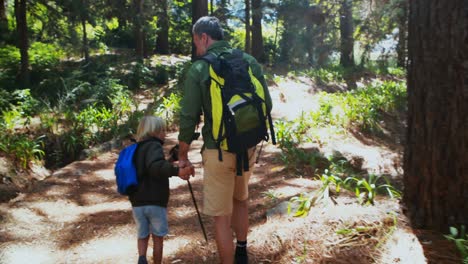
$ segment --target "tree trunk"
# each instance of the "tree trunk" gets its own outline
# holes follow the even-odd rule
[[[251,39],[250,20],[250,0],[245,0],[245,30],[246,28],[245,37],[245,52],[250,53],[251,51]]]
[[[403,201],[406,206],[408,215],[414,227],[433,229],[447,233],[450,226],[468,225],[468,82],[468,46],[466,42],[468,19],[466,12],[468,5],[465,0],[442,1],[436,0],[412,0],[410,4],[408,48],[408,119],[407,140],[404,161],[404,192]]]
[[[266,61],[263,42],[262,31],[262,0],[253,0],[252,3],[252,54],[258,61],[262,63]]]
[[[340,11],[340,25],[341,47],[341,52],[340,63],[343,67],[347,68],[354,67],[354,59],[353,48],[354,44],[353,33],[352,7],[352,0],[343,0],[342,5]]]
[[[89,48],[87,36],[86,25],[86,19],[84,18],[82,18],[81,21],[83,33],[82,40],[83,48],[83,52],[86,64],[87,63],[89,62]]]
[[[19,76],[19,80],[21,84],[25,88],[29,86],[30,82],[29,57],[28,50],[29,46],[28,39],[27,23],[26,16],[27,4],[27,0],[15,0],[14,3],[15,14],[18,36],[18,48],[20,49],[21,61],[20,71]]]
[[[161,10],[158,21],[158,31],[156,45],[156,53],[163,54],[169,54],[169,23],[167,0],[160,0]]]
[[[7,1],[3,0],[0,0],[0,36],[2,40],[3,41],[8,33],[8,22],[6,14],[6,7]]]
[[[356,89],[356,82],[354,76],[354,69],[355,65],[354,60],[354,51],[353,53],[354,46],[353,31],[354,31],[352,14],[352,10],[353,0],[343,0],[342,5],[340,11],[340,25],[341,47],[341,52],[340,63],[345,69],[344,78],[347,84],[348,89]]]
[[[201,17],[206,16],[208,13],[208,4],[207,0],[197,0],[192,2],[192,25]],[[195,59],[196,57],[196,50],[195,46],[192,41],[192,59]],[[190,33],[192,34],[192,29],[190,29]]]
[[[397,47],[396,46],[397,56],[397,65],[400,67],[404,68],[406,67],[407,53],[407,45],[408,11],[408,2],[402,0],[400,3],[401,14],[398,17],[398,27],[399,31]]]
[[[134,4],[135,14],[134,22],[135,42],[135,48],[136,54],[138,61],[143,61],[144,53],[144,42],[143,21],[143,0],[134,0]]]

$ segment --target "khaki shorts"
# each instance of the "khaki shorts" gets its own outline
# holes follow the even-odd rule
[[[223,151],[222,156],[223,161],[219,161],[217,149],[204,149],[202,153],[202,162],[204,170],[203,189],[203,213],[212,216],[218,216],[229,215],[232,213],[233,205],[233,199],[241,201],[248,199],[248,182],[254,166],[255,156],[255,148],[251,148],[248,152],[249,158],[249,171],[244,171],[242,176],[236,176],[236,156],[235,154]]]

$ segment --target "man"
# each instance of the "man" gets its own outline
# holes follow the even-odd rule
[[[204,143],[202,150],[202,162],[204,171],[203,194],[203,213],[214,217],[215,237],[219,255],[222,263],[232,263],[235,257],[236,263],[248,263],[247,248],[247,235],[249,226],[248,217],[248,182],[252,169],[242,172],[242,176],[236,176],[236,155],[222,150],[222,161],[219,160],[218,150],[212,132],[210,88],[209,64],[204,60],[196,60],[188,71],[184,84],[184,96],[181,102],[179,141],[180,148],[179,157],[179,167],[192,166],[188,158],[188,153],[195,129],[199,121],[202,111],[205,117],[202,132]],[[193,26],[192,30],[194,43],[196,48],[196,54],[199,58],[210,52],[216,56],[225,52],[233,52],[227,41],[223,41],[223,32],[218,18],[205,16],[200,18]],[[262,84],[265,95],[267,111],[271,111],[272,103],[260,65],[252,56],[244,53],[242,58],[250,63],[253,74]],[[248,150],[249,167],[253,166],[255,147]],[[235,233],[237,244],[234,257],[234,249],[232,234],[232,229]]]

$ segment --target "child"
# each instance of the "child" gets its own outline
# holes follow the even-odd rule
[[[147,263],[146,254],[150,233],[152,234],[153,242],[153,255],[154,263],[162,263],[163,239],[168,232],[167,211],[167,205],[169,197],[169,177],[174,176],[178,176],[186,181],[193,172],[193,168],[189,167],[184,168],[180,168],[165,160],[162,144],[163,145],[165,137],[165,123],[163,119],[153,116],[144,116],[140,122],[137,131],[137,140],[139,144],[134,156],[135,165],[137,169],[138,181],[138,186],[136,190],[128,196],[132,206],[133,216],[137,226],[138,234],[138,252],[139,256],[138,263]]]

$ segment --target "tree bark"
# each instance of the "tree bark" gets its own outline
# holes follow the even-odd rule
[[[344,78],[347,84],[348,89],[354,89],[357,87],[354,75],[354,70],[355,66],[354,59],[354,41],[353,34],[354,28],[353,23],[352,12],[353,0],[343,0],[342,5],[340,9],[340,25],[341,47],[341,52],[340,63],[345,69]]]
[[[353,34],[354,28],[353,30],[352,9],[352,0],[343,0],[342,5],[340,11],[340,24],[341,46],[341,52],[340,63],[343,67],[347,68],[354,67],[354,55],[353,51],[354,43]]]
[[[161,11],[159,15],[158,24],[158,31],[156,45],[156,53],[163,54],[169,54],[170,50],[169,45],[169,23],[168,10],[167,0],[160,0]]]
[[[208,13],[208,4],[207,0],[198,0],[192,2],[192,25],[201,17],[206,16]],[[193,42],[192,43],[192,60],[196,58],[196,48]],[[190,32],[192,36],[192,29],[190,29]]]
[[[245,52],[250,53],[251,51],[251,39],[250,20],[250,0],[245,0],[245,31],[246,29],[245,36]]]
[[[8,22],[6,14],[6,7],[7,1],[3,0],[0,0],[0,36],[3,41],[8,32]]]
[[[137,58],[139,61],[143,61],[144,53],[144,42],[143,21],[143,0],[134,0],[134,5],[135,15],[134,21],[135,43],[135,49]]]
[[[266,61],[264,49],[263,39],[262,32],[262,0],[253,0],[252,3],[252,54],[258,61],[262,63]]]
[[[450,226],[468,225],[468,82],[468,46],[465,41],[468,34],[468,19],[466,12],[468,5],[465,0],[442,1],[436,0],[410,0],[408,48],[408,118],[407,141],[405,148],[404,167],[404,192],[403,201],[406,206],[408,215],[414,227],[433,229],[447,233]]]
[[[401,12],[397,18],[398,22],[398,27],[399,31],[398,36],[398,41],[396,49],[397,53],[397,65],[402,68],[406,67],[407,53],[407,43],[408,21],[408,2],[403,0],[400,2],[400,6]]]
[[[20,84],[24,87],[28,87],[30,83],[29,57],[28,50],[29,44],[26,15],[27,5],[27,0],[15,0],[14,3],[15,14],[18,36],[18,47],[20,50],[21,59],[21,63],[19,77]]]
[[[86,64],[87,63],[89,62],[89,48],[87,36],[86,25],[86,19],[82,17],[81,20],[82,27],[83,33],[82,40],[83,48],[83,52]]]

